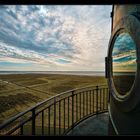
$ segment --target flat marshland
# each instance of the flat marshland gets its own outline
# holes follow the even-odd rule
[[[0,123],[4,122],[4,121],[20,112],[21,112],[30,107],[41,101],[42,101],[50,97],[65,91],[88,86],[107,84],[107,82],[104,76],[90,76],[70,75],[50,74],[9,74],[7,75],[0,75]]]

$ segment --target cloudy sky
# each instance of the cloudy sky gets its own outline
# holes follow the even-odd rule
[[[85,71],[100,71],[104,70],[104,58],[107,54],[107,49],[110,35],[111,31],[111,21],[110,14],[112,7],[111,5],[83,5],[85,6],[75,5],[62,6],[58,5],[42,5],[20,5],[16,6],[12,5],[8,6],[2,6],[1,4],[0,9],[0,70],[31,70],[38,71],[69,70],[76,71],[74,70]]]

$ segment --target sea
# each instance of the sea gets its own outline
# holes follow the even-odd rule
[[[105,76],[105,72],[103,71],[0,71],[0,75],[15,74],[56,74],[71,75],[78,75],[93,76]]]

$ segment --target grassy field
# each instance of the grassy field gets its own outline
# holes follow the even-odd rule
[[[79,76],[71,75],[45,74],[17,74],[11,75],[13,74],[9,75],[0,75],[0,123],[1,123],[9,118],[26,109],[37,103],[62,92],[73,89],[88,86],[106,84],[106,79],[102,76]]]

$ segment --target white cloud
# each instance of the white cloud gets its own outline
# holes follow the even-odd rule
[[[3,24],[0,28],[11,35],[16,41],[22,41],[23,44],[18,44],[16,47],[12,44],[0,42],[0,53],[3,57],[0,58],[0,61],[4,61],[14,62],[18,60],[24,63],[27,61],[32,62],[34,67],[41,66],[39,67],[43,70],[61,70],[104,70],[104,58],[107,54],[108,41],[109,41],[111,25],[110,16],[111,6],[36,6],[40,10],[33,11],[29,10],[29,6],[20,6],[18,11],[15,6],[9,6],[9,8],[12,12],[16,14],[17,19],[11,18],[8,13],[4,15],[7,21],[7,22],[11,22],[11,28],[7,28]],[[70,63],[62,64],[57,62],[58,59],[62,59],[70,61]],[[50,46],[49,42],[53,42],[52,46]],[[17,30],[18,32],[13,31],[13,28]],[[26,47],[23,47],[24,42]],[[26,46],[27,43],[30,46]]]

